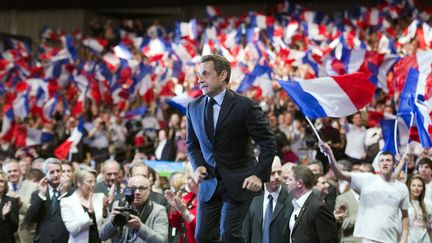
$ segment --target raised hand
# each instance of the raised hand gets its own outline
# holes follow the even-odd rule
[[[40,195],[45,196],[47,191],[48,185],[48,179],[45,177],[41,179],[38,184],[39,192]]]
[[[11,211],[11,202],[9,201],[6,203],[5,203],[2,209],[2,217],[5,218],[7,214]]]

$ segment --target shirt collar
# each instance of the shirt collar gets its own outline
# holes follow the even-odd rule
[[[270,193],[271,192],[268,192],[266,188],[265,187],[264,194],[264,198],[268,198],[269,193],[271,195],[272,195],[273,199],[273,201],[277,200],[278,197],[280,193],[282,186],[278,186],[280,187],[276,190]]]
[[[307,199],[310,195],[312,192],[312,190],[309,191],[301,196],[301,197],[297,199],[293,199],[292,202],[293,206],[296,207],[302,208]]]
[[[213,98],[220,107],[222,103],[225,95],[226,93],[226,89],[224,89],[224,90],[215,96]]]

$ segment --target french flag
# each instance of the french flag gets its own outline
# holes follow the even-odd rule
[[[355,73],[345,75],[320,78],[308,80],[290,81],[278,81],[282,87],[289,95],[306,116],[310,118],[331,117],[344,117],[352,114],[364,107],[372,100],[376,86],[368,80],[368,76],[363,73]]]
[[[131,59],[133,55],[127,46],[121,43],[119,44],[113,48],[113,50],[116,56],[123,59],[127,60]]]
[[[74,152],[76,149],[76,145],[80,142],[86,131],[85,132],[84,123],[84,119],[80,118],[78,125],[74,129],[70,137],[64,142],[55,149],[54,154],[58,159],[64,160],[68,159],[70,153]]]
[[[137,108],[132,109],[124,113],[124,118],[129,119],[130,119],[136,116],[140,116],[144,115],[147,111],[147,107],[144,105],[141,106]]]
[[[432,49],[427,51],[420,51],[413,55],[402,58],[394,65],[394,75],[393,82],[396,89],[400,91],[403,89],[406,78],[411,68],[413,68],[426,75],[432,74]]]
[[[198,89],[199,90],[193,90],[185,92],[182,93],[172,98],[167,100],[166,103],[173,108],[174,108],[183,114],[186,114],[186,108],[189,102],[193,101],[194,99],[202,94],[202,91]]]
[[[400,101],[397,115],[401,117],[410,129],[409,136],[410,140],[420,142],[424,148],[430,148],[432,144],[430,136],[432,132],[432,120],[431,122],[432,108],[431,103],[432,99],[427,99],[426,81],[427,77],[423,74],[411,67],[407,76],[404,87],[401,93]]]
[[[29,147],[32,146],[41,144],[49,142],[53,140],[54,139],[54,135],[53,134],[49,132],[45,132],[41,130],[27,127],[26,132],[26,142],[25,146]]]
[[[0,135],[0,138],[6,141],[10,141],[12,139],[13,135],[14,126],[15,122],[14,119],[14,115],[12,107],[11,107],[4,112],[3,118],[2,127]]]
[[[82,41],[83,45],[87,47],[93,51],[98,54],[101,54],[105,48],[108,44],[107,40],[100,38],[87,38]]]
[[[220,8],[215,7],[213,6],[207,5],[205,10],[206,14],[207,17],[211,19],[212,19],[221,15],[221,11]]]

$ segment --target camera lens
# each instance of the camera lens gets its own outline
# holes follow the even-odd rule
[[[113,223],[116,226],[121,227],[125,225],[129,220],[129,213],[127,212],[122,212],[114,216]]]

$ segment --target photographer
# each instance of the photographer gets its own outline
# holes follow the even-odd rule
[[[100,228],[100,239],[104,241],[105,240],[111,239],[113,243],[136,242],[150,242],[154,243],[163,242],[167,242],[168,232],[168,221],[166,212],[164,207],[149,200],[150,186],[148,179],[142,176],[135,176],[129,179],[128,186],[125,190],[125,199],[114,202],[113,209],[109,218],[105,224]],[[129,204],[124,201],[132,202]]]

